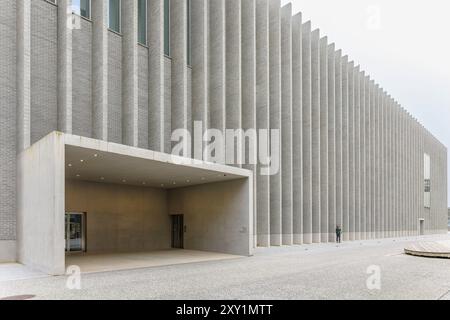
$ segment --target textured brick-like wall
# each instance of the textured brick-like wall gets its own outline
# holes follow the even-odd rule
[[[172,130],[171,129],[171,99],[172,95],[171,84],[171,59],[166,58],[165,63],[165,73],[164,71],[165,77],[164,82],[165,90],[164,92],[165,96],[164,98],[165,102],[165,106],[164,111],[165,109],[164,120],[164,152],[169,152],[170,154],[171,148],[171,144],[170,139]]]
[[[57,45],[57,7],[45,1],[32,1],[31,6],[31,92],[31,143],[36,142],[49,133],[57,129]]]
[[[109,32],[109,37],[108,68],[108,138],[109,142],[122,143],[122,40],[121,36],[111,32]]]
[[[0,60],[0,240],[14,240],[16,236],[16,127],[16,53],[16,0],[2,0],[0,3],[0,55],[2,58]]]
[[[92,23],[81,18],[81,29],[77,29],[73,31],[73,70],[72,74],[73,78],[73,122],[72,126],[73,134],[88,137],[92,137],[92,63]]]
[[[148,49],[139,45],[138,56],[138,87],[139,91],[138,98],[138,102],[139,106],[138,111],[138,147],[147,149],[149,145],[149,137],[148,133],[149,123],[149,114],[148,110],[149,106],[149,89],[148,78],[149,74],[148,63],[149,60],[148,55]]]

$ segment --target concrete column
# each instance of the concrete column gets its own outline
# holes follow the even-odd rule
[[[374,170],[375,178],[374,205],[372,215],[372,223],[374,227],[374,238],[381,238],[380,228],[381,222],[381,216],[382,212],[380,209],[381,198],[380,191],[380,154],[381,156],[380,144],[380,89],[378,84],[375,85],[374,96],[375,100],[374,107],[374,139]]]
[[[390,173],[390,148],[391,144],[390,129],[390,121],[391,119],[390,114],[390,110],[389,99],[386,91],[384,94],[384,123],[385,139],[384,137],[385,145],[385,180],[385,201],[386,207],[385,205],[386,210],[385,219],[385,236],[386,238],[390,236],[390,213],[391,203],[390,196],[391,198],[390,185],[391,178]]]
[[[423,190],[422,191],[423,172],[423,168],[421,168],[421,158],[420,133],[420,124],[416,119],[415,126],[415,148],[416,156],[415,154],[416,166],[416,201],[417,205],[416,212],[416,220],[414,221],[415,233],[417,235],[419,235],[419,218],[421,218],[423,210],[423,207],[421,199],[423,198],[422,194]]]
[[[395,134],[396,134],[395,129],[395,106],[392,98],[389,96],[390,121],[390,130],[389,128],[390,141],[389,145],[390,145],[390,188],[389,186],[390,194],[390,237],[394,237],[395,235],[396,221],[395,216],[396,218],[396,198],[395,194],[396,190],[396,166],[395,168],[396,162],[395,149],[396,145]]]
[[[17,152],[19,153],[31,145],[31,118],[30,114],[31,110],[31,0],[18,0],[16,5],[17,23],[17,109]]]
[[[293,133],[292,118],[293,114],[292,99],[292,44],[292,6],[290,3],[282,7],[280,14],[281,16],[281,84],[281,117],[282,139],[281,147],[282,151],[282,245],[293,245],[293,151]]]
[[[226,100],[226,129],[230,129],[237,130],[242,128],[242,77],[241,73],[242,69],[241,64],[242,59],[241,44],[241,0],[225,0],[226,16],[226,33],[225,37],[226,41]],[[242,159],[238,159],[240,150],[238,150],[241,142],[240,136],[232,141],[226,141],[226,154],[230,159],[226,159],[227,164],[239,166]],[[233,159],[230,155],[234,155]]]
[[[311,23],[309,21],[302,25],[302,131],[303,173],[303,241],[306,245],[312,243],[312,211],[313,205],[312,182],[312,76],[311,35]]]
[[[413,224],[415,207],[414,204],[415,199],[413,195],[414,191],[415,184],[414,177],[414,166],[413,143],[413,134],[414,136],[413,127],[413,120],[412,116],[408,112],[408,152],[407,156],[408,162],[408,168],[407,172],[408,176],[408,202],[409,206],[408,211],[409,224],[408,225],[408,236],[413,236]]]
[[[342,89],[342,51],[339,50],[334,52],[335,72],[335,100],[335,157],[336,161],[335,163],[336,169],[335,192],[336,200],[335,198],[336,207],[335,211],[336,215],[335,225],[343,226],[343,196],[344,192],[343,175],[343,122]],[[333,224],[330,228],[334,228]]]
[[[353,113],[354,117],[354,185],[354,210],[355,214],[354,227],[354,240],[358,240],[361,239],[362,214],[363,212],[361,209],[362,188],[361,184],[362,170],[361,162],[362,156],[361,142],[364,136],[362,131],[361,118],[364,113],[361,112],[361,98],[364,93],[364,88],[361,84],[360,78],[361,78],[359,65],[354,70],[354,103],[354,109]]]
[[[192,75],[192,122],[202,122],[202,135],[208,127],[208,70],[208,48],[209,50],[208,41],[209,34],[208,31],[208,0],[191,0],[191,25]],[[205,145],[202,141],[193,141],[192,152],[193,150],[193,157],[203,161],[203,149]],[[195,131],[196,127],[192,124]]]
[[[209,129],[219,130],[221,133],[225,132],[226,124],[226,40],[226,27],[225,4],[225,0],[210,0],[209,3],[209,89]],[[215,155],[219,163],[225,163],[225,149],[216,151],[222,154]]]
[[[170,137],[165,137],[165,95],[164,76],[165,72],[164,63],[164,0],[156,0],[154,1],[148,1],[148,33],[149,55],[149,140],[149,147],[151,150],[165,152],[165,143]],[[192,11],[194,15],[199,14],[200,10],[198,7],[200,0],[193,0],[192,5],[197,9]],[[198,48],[194,46],[192,51],[197,53],[193,61],[197,63],[200,55],[196,50]],[[192,37],[195,44],[200,34],[200,30],[196,30],[199,31],[194,33],[197,37]],[[193,30],[197,27],[198,19],[194,19]],[[192,96],[198,97],[200,93],[196,91],[197,94]],[[197,90],[197,86],[193,86],[193,91]],[[198,66],[194,69],[198,71]]]
[[[359,190],[359,213],[360,217],[359,222],[359,237],[356,239],[367,239],[366,226],[367,215],[366,198],[366,150],[368,146],[366,134],[366,120],[367,110],[366,101],[367,103],[366,97],[368,94],[367,89],[365,85],[365,72],[360,72],[358,80],[360,88],[359,103],[359,126],[360,124],[359,133],[359,139],[358,143],[359,147],[359,170],[358,176],[359,184],[356,189]]]
[[[320,103],[320,31],[317,29],[311,33],[311,72],[312,90],[311,113],[312,133],[311,137],[312,143],[312,234],[312,239],[314,243],[319,243],[321,240],[321,190],[321,161],[320,156],[321,150],[320,141],[321,114]]]
[[[336,242],[335,232],[337,210],[336,205],[336,167],[337,163],[336,150],[336,108],[335,77],[335,57],[336,53],[334,44],[330,44],[328,47],[328,122],[328,130],[327,134],[328,138],[328,223],[328,242]]]
[[[246,0],[241,3],[242,27],[241,43],[242,49],[242,65],[242,127],[244,130],[257,129],[256,94],[256,5],[255,0]],[[254,155],[249,145],[244,145],[244,154],[248,155],[248,160],[244,162],[244,168],[253,171],[253,176],[254,180],[253,185],[255,190],[253,199],[254,217],[253,221],[254,223],[255,237],[254,241],[256,247],[257,243],[256,237],[258,204],[257,197],[258,182],[261,177],[257,171],[257,158],[253,162],[249,161],[251,157],[257,157],[256,148],[253,149]]]
[[[350,184],[350,163],[351,161],[353,166],[353,159],[350,158],[349,148],[353,148],[353,140],[352,142],[352,146],[350,146],[350,121],[351,123],[351,130],[354,131],[353,120],[353,109],[352,112],[352,117],[350,120],[349,99],[349,73],[348,56],[344,56],[342,59],[341,71],[342,75],[342,181],[342,205],[343,217],[342,221],[343,241],[349,241],[350,239]],[[351,99],[353,104],[353,94]],[[352,196],[353,202],[355,198]],[[353,76],[353,69],[351,74]],[[353,139],[353,133],[351,135]]]
[[[72,26],[69,19],[71,18],[72,10],[72,0],[59,0],[58,3],[58,45],[58,55],[57,59],[58,67],[58,130],[70,134],[72,133],[72,53]]]
[[[406,236],[408,228],[407,223],[408,225],[408,206],[407,199],[408,201],[407,188],[408,179],[406,170],[408,165],[407,152],[407,114],[405,109],[401,107],[402,123],[402,131],[401,135],[402,141],[401,148],[402,146],[401,167],[401,171],[402,193],[402,212],[403,210],[402,219],[402,236]]]
[[[384,200],[382,187],[383,183],[383,137],[384,134],[383,129],[383,90],[377,84],[377,110],[376,108],[377,127],[375,137],[377,148],[375,152],[377,159],[377,208],[375,212],[377,221],[377,238],[384,238],[384,226],[383,228],[384,220],[384,205],[383,200]]]
[[[405,208],[406,214],[406,231],[405,235],[409,237],[411,228],[410,226],[411,220],[411,203],[412,199],[410,197],[410,189],[411,183],[410,179],[412,171],[410,165],[411,158],[410,151],[410,135],[411,137],[410,128],[410,117],[409,113],[405,110],[406,111],[405,118],[405,136],[406,140],[405,145],[406,152],[405,153],[405,183],[406,190],[405,191],[406,196],[405,198],[406,210]]]
[[[386,154],[386,174],[385,172],[386,180],[386,189],[385,193],[386,199],[386,237],[391,237],[391,203],[392,205],[391,196],[392,198],[391,185],[392,178],[391,169],[391,165],[392,161],[391,152],[392,143],[391,130],[392,115],[389,95],[386,92],[385,99],[385,128],[386,136],[385,140],[386,144],[385,146]]]
[[[394,102],[394,141],[395,139],[394,146],[394,178],[395,176],[394,185],[394,199],[395,203],[394,216],[394,236],[397,237],[399,236],[399,231],[400,203],[400,190],[399,185],[400,187],[399,164],[399,158],[400,142],[399,138],[400,132],[399,128],[400,124],[399,119],[399,111],[396,102]]]
[[[188,117],[188,100],[187,77],[187,1],[170,1],[170,33],[172,66],[171,67],[171,121],[172,131],[179,129],[189,130]],[[184,150],[184,156],[190,156],[190,152],[188,150]],[[220,19],[216,22],[220,25]],[[182,138],[187,140],[187,137]]]
[[[354,61],[353,61],[348,64],[348,127],[349,162],[348,160],[349,168],[349,241],[357,240],[355,231],[357,223],[359,231],[359,211],[355,205],[359,205],[359,189],[356,188],[356,182],[359,186],[359,176],[356,175],[359,170],[359,139],[359,114],[359,108],[354,108],[357,102],[359,106],[359,78],[355,78],[355,74],[360,73],[355,71]]]
[[[258,130],[267,130],[270,128],[269,117],[269,93],[270,91],[269,84],[269,13],[268,0],[256,0],[256,95],[256,118]],[[258,161],[257,172],[257,205],[258,209],[257,214],[257,242],[258,246],[266,247],[270,245],[270,175],[261,175],[261,170],[263,166]],[[269,145],[266,145],[266,150],[269,151]]]
[[[403,236],[404,228],[404,181],[403,171],[404,161],[403,155],[404,153],[404,132],[403,113],[403,109],[399,104],[398,108],[399,124],[398,123],[399,137],[399,146],[398,155],[399,159],[398,166],[399,182],[398,180],[399,186],[398,200],[399,202],[399,217],[398,215],[399,222],[398,227],[399,235],[397,236],[401,237]]]
[[[281,28],[280,5],[280,0],[269,0],[269,47],[270,93],[270,130],[279,130],[280,134],[280,139],[276,141],[271,140],[271,144],[278,144],[281,150],[281,79]],[[281,162],[279,172],[271,176],[270,187],[270,221],[271,245],[277,246],[282,244],[282,180],[281,178],[282,166]]]
[[[293,167],[293,243],[299,245],[303,243],[303,155],[303,123],[302,84],[302,15],[299,13],[292,18],[292,141],[293,147],[292,151]]]
[[[367,196],[366,201],[367,215],[366,222],[367,238],[372,239],[374,238],[374,201],[375,203],[374,194],[375,187],[374,185],[375,181],[374,166],[375,162],[374,161],[374,128],[375,124],[374,113],[375,102],[374,95],[374,81],[367,77],[366,80],[366,84],[368,91],[369,104],[366,107],[366,122],[366,130],[367,134],[366,139],[369,143],[368,147],[366,150],[366,167],[368,171],[366,173],[366,185],[368,188],[366,194]]]
[[[329,155],[328,142],[328,69],[328,41],[326,36],[320,40],[320,87],[320,195],[321,199],[320,212],[321,216],[320,219],[321,223],[320,224],[321,242],[328,242],[328,214],[329,191],[328,166],[328,159]]]
[[[386,94],[383,89],[380,88],[380,147],[380,171],[381,175],[380,180],[380,190],[381,202],[380,206],[381,222],[380,226],[381,230],[381,237],[386,239],[387,221],[387,173],[387,165],[386,142],[386,138],[387,134],[386,129]]]
[[[137,1],[122,1],[121,13],[122,15],[122,75],[122,142],[127,145],[134,146],[138,146],[138,65],[137,42]]]
[[[93,138],[106,141],[108,140],[108,26],[106,22],[107,20],[107,5],[106,1],[91,1],[92,17],[92,89],[93,109],[92,126]]]
[[[388,175],[387,173],[388,181],[388,216],[389,214],[388,221],[388,237],[392,237],[393,225],[393,129],[392,131],[393,125],[393,113],[392,102],[389,94],[386,98],[387,108],[386,106],[387,112],[387,144],[388,160],[387,162],[388,166]]]
[[[390,123],[390,141],[391,139],[390,147],[390,159],[391,166],[390,173],[390,192],[391,210],[390,217],[391,222],[390,237],[395,237],[397,208],[396,205],[396,194],[397,190],[396,185],[396,133],[396,120],[395,105],[393,99],[389,95],[390,113],[391,118]]]

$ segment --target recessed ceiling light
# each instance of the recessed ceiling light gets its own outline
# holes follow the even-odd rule
[[[105,180],[105,178],[103,177],[99,178],[102,180]]]
[[[127,181],[125,179],[121,181],[124,183]]]
[[[80,177],[80,174],[77,174],[76,177]]]
[[[82,159],[79,161],[83,163],[85,161]]]
[[[188,183],[190,183],[190,180],[185,181]]]
[[[98,157],[98,154],[94,154],[94,157]]]
[[[201,180],[205,180],[204,176],[203,178],[202,176]]]
[[[176,185],[176,182],[173,182],[173,185]]]
[[[146,185],[146,182],[141,183],[144,185]]]
[[[68,164],[68,167],[72,167],[72,164]]]

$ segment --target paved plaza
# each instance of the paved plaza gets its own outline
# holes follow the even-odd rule
[[[450,235],[362,241],[340,244],[323,244],[265,249],[259,248],[253,257],[190,263],[186,264],[118,271],[83,274],[81,278],[81,290],[67,290],[67,277],[41,277],[31,272],[28,280],[23,270],[18,280],[7,281],[1,274],[11,269],[11,265],[0,266],[0,298],[21,295],[33,295],[37,299],[431,299],[450,299],[450,260],[415,257],[404,254],[404,247],[418,241],[441,241],[450,240]],[[373,277],[379,271],[379,289],[371,287]]]

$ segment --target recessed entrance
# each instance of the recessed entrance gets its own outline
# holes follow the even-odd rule
[[[419,222],[419,232],[422,237],[424,234],[424,219],[420,219]]]
[[[21,245],[19,261],[36,269],[55,275],[65,274],[66,265],[72,265],[75,259],[95,256],[96,264],[104,264],[109,268],[119,256],[127,260],[142,259],[141,255],[132,253],[173,252],[172,247],[185,249],[186,253],[193,252],[213,252],[230,255],[251,255],[253,251],[253,205],[252,172],[248,170],[177,157],[171,155],[75,136],[53,133],[36,143],[21,155],[20,162],[22,177],[20,181],[24,191],[19,212],[21,221],[19,236]],[[154,265],[154,257],[151,253],[144,266]],[[156,264],[168,264],[165,254],[161,263],[159,258]],[[177,255],[182,260],[190,260],[188,255]],[[182,214],[172,220],[171,214]],[[136,265],[126,261],[125,265]],[[40,195],[36,203],[36,194]]]
[[[184,216],[182,215],[173,215],[171,216],[172,224],[172,248],[179,249],[183,249],[184,247],[184,234],[185,230],[184,223]]]
[[[65,213],[65,249],[67,253],[85,252],[86,248],[85,235],[86,234],[85,230],[86,226],[84,213]]]

